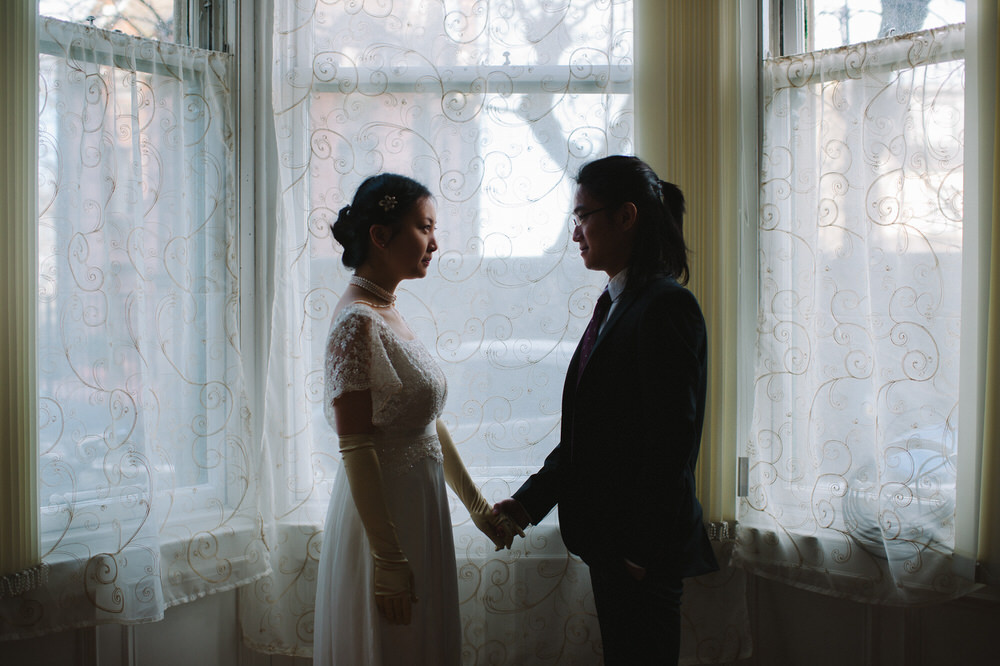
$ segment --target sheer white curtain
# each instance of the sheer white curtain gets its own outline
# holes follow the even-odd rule
[[[323,419],[322,354],[333,306],[348,280],[328,227],[365,177],[381,171],[397,171],[422,181],[435,193],[440,251],[427,279],[402,283],[398,307],[448,375],[449,395],[445,417],[464,459],[490,501],[507,497],[557,443],[564,371],[606,278],[585,269],[570,238],[571,177],[582,163],[609,153],[632,153],[631,71],[632,3],[450,3],[428,2],[338,3],[275,1],[274,101],[282,196],[276,245],[274,302],[263,431],[275,515],[267,536],[274,573],[240,593],[244,635],[252,645],[272,653],[310,654],[319,536],[338,459],[335,434]],[[453,502],[466,652],[471,661],[514,664],[596,660],[600,643],[586,567],[566,554],[552,520],[532,530],[513,552],[496,553]]]
[[[751,430],[744,447],[750,470],[748,494],[741,500],[739,558],[749,568],[802,586],[862,600],[911,603],[963,593],[971,584],[952,574],[956,519],[957,427],[962,280],[964,120],[964,26],[958,25],[817,53],[771,59],[763,63],[763,137],[760,200],[756,363]]]
[[[40,18],[38,294],[37,323],[39,442],[39,495],[43,562],[50,566],[48,585],[0,605],[0,634],[23,636],[99,622],[140,622],[160,619],[168,606],[247,582],[266,570],[252,461],[254,457],[236,321],[240,298],[236,219],[231,56]]]

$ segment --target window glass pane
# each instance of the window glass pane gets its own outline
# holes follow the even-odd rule
[[[192,512],[226,502],[226,465],[242,394],[229,307],[238,297],[238,284],[229,265],[236,222],[231,214],[234,161],[229,88],[230,56],[183,47],[145,48],[148,42],[63,21],[42,20],[39,31],[44,50],[39,56],[39,300],[37,312],[42,531],[53,540],[78,527],[85,530],[82,508],[97,505],[105,516],[121,520],[137,512],[135,497],[146,492],[152,516],[163,510],[161,525],[178,518],[177,498],[196,494],[183,510]]]
[[[164,41],[175,42],[175,0],[39,0],[39,14],[73,22],[84,22],[93,19],[93,26],[107,30],[116,30],[131,35]]]
[[[309,227],[282,228],[288,247],[308,244],[310,290],[282,298],[296,305],[281,312],[292,338],[304,348],[270,364],[269,381],[281,392],[310,372],[321,382],[330,313],[351,273],[340,262],[341,247],[330,238],[329,226],[366,176],[377,171],[401,172],[429,185],[436,197],[439,252],[430,276],[401,284],[399,308],[447,374],[450,400],[445,416],[471,473],[504,485],[540,465],[557,442],[562,378],[603,282],[583,265],[571,240],[572,177],[584,162],[606,154],[632,153],[632,7],[630,3],[512,3],[471,11],[483,3],[395,2],[388,18],[374,11],[375,4],[318,3],[319,18],[283,16],[276,26],[276,53],[299,53],[279,59],[275,77],[279,161],[294,186],[287,195],[301,211],[287,218],[309,220]],[[273,410],[265,412],[265,430],[301,448],[284,460],[278,474],[333,479],[336,441],[324,417],[321,389],[312,403],[291,398],[312,411],[301,418]],[[329,495],[289,477],[288,504],[324,516]],[[312,425],[289,429],[278,417]],[[276,273],[299,270],[299,259]]]
[[[962,0],[807,0],[805,17],[807,41],[809,50],[827,49],[951,24],[964,22],[966,3]]]
[[[760,201],[756,243],[758,293],[751,426],[744,440],[749,474],[738,520],[749,548],[741,548],[742,563],[798,584],[861,600],[914,602],[957,593],[967,585],[951,573],[956,531],[960,338],[963,296],[970,287],[963,285],[965,30],[961,23],[810,54],[768,58],[761,76]]]

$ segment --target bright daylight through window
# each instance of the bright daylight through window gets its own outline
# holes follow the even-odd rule
[[[962,283],[965,108],[964,3],[947,0],[887,0],[866,2],[824,0],[789,4],[771,15],[765,51],[785,51],[762,62],[762,127],[756,351],[752,424],[743,447],[749,463],[748,493],[741,500],[742,555],[751,566],[813,587],[864,600],[914,601],[953,594],[969,584],[954,575],[961,313]]]
[[[119,30],[126,34],[163,41],[175,41],[175,30],[179,23],[175,17],[176,0],[39,0],[39,15],[75,22],[85,22],[99,28],[112,31]]]

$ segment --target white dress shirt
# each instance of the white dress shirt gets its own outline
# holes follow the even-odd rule
[[[610,318],[616,307],[619,299],[625,288],[627,280],[627,269],[623,269],[611,278],[606,288],[612,301],[607,314],[597,330],[602,331],[606,323]]]

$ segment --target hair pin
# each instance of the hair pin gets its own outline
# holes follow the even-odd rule
[[[385,195],[379,203],[380,207],[385,211],[383,212],[388,212],[392,210],[396,207],[397,203],[396,197],[391,195]]]

